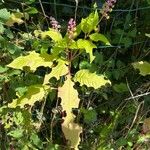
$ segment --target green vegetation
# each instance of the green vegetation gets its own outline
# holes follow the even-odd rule
[[[144,0],[121,1],[111,0],[103,1],[97,0],[93,1],[81,0],[68,0],[64,1],[56,0],[4,0],[0,2],[0,150],[68,150],[72,149],[77,150],[148,150],[150,146],[150,101],[150,21],[149,16],[150,4],[150,0]]]

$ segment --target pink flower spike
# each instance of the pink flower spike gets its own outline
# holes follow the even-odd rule
[[[68,26],[67,31],[69,39],[73,39],[74,37],[73,38],[74,34],[75,30],[76,32],[76,21],[72,18],[71,17],[68,23]]]

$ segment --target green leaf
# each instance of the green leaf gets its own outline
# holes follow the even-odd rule
[[[90,35],[89,36],[91,40],[96,42],[99,41],[103,42],[107,45],[111,45],[106,37],[102,34],[96,33],[94,33]]]
[[[38,12],[38,10],[34,7],[30,7],[26,9],[25,8],[25,12],[27,12],[29,14],[37,14]]]
[[[88,109],[81,109],[81,113],[83,113],[84,117],[84,122],[88,124],[91,123],[95,122],[97,119],[97,114],[95,110],[91,109],[87,110]]]
[[[27,88],[25,87],[19,87],[15,89],[16,93],[16,95],[20,96],[19,97],[24,95],[24,94],[27,90]]]
[[[0,34],[3,34],[5,29],[2,23],[0,21]]]
[[[61,60],[59,58],[57,66],[53,68],[52,69],[52,70],[49,74],[45,75],[44,81],[44,85],[45,84],[49,83],[50,78],[54,77],[58,80],[59,80],[61,76],[66,75],[68,72],[68,67],[66,65],[69,63],[65,62],[67,61]]]
[[[79,65],[79,68],[82,69],[88,69],[92,66],[91,65],[89,62],[85,61],[81,61]]]
[[[137,31],[137,29],[135,27],[133,30],[128,32],[128,36],[133,37],[133,38],[136,37]]]
[[[0,42],[6,42],[6,41],[0,34]]]
[[[62,40],[62,36],[60,32],[54,29],[50,28],[49,31],[47,31],[41,32],[41,37],[44,38],[49,37],[56,42]]]
[[[0,20],[5,21],[7,21],[10,17],[10,11],[9,13],[5,7],[4,9],[0,9]]]
[[[34,145],[41,149],[43,148],[43,146],[42,142],[39,138],[38,135],[37,135],[34,133],[33,132],[30,138]]]
[[[11,104],[10,102],[8,105],[8,107],[12,108],[16,108],[17,106],[21,106],[19,107],[24,108],[24,105],[28,105],[33,106],[36,101],[41,101],[45,98],[47,94],[50,89],[49,86],[43,85],[31,85],[33,86],[29,86],[27,89],[27,92],[22,96],[20,98],[16,99],[13,100]]]
[[[57,43],[55,43],[55,47],[58,47],[62,49],[62,50],[66,48],[68,48],[68,39],[66,38],[61,39],[63,40],[57,41]]]
[[[80,35],[81,31],[81,24],[79,24],[78,26],[77,24],[76,30],[73,37],[78,37],[76,36]]]
[[[150,6],[150,0],[147,0],[147,2]]]
[[[51,67],[53,58],[52,57],[52,56],[45,53],[46,54],[40,54],[33,51],[34,52],[30,52],[29,55],[25,56],[21,56],[17,58],[12,62],[8,65],[7,66],[15,69],[19,69],[23,70],[25,66],[26,67],[30,67],[31,72],[32,71],[35,71],[38,67],[42,66],[47,67]]]
[[[122,35],[124,32],[124,30],[123,30],[119,28],[120,29],[117,29],[115,30],[116,34]]]
[[[150,34],[145,33],[147,34],[144,35],[150,38]]]
[[[24,48],[17,45],[13,43],[7,43],[7,47],[6,45],[8,51],[9,51],[10,54],[15,54],[19,52],[20,53],[23,48],[24,50]]]
[[[17,139],[21,138],[23,135],[24,130],[22,129],[17,129],[13,131],[11,131],[6,135],[9,135]]]
[[[6,67],[4,67],[0,65],[0,73],[3,73],[7,71],[9,69]]]
[[[25,0],[25,3],[27,4],[31,4],[36,1],[34,0]]]
[[[77,51],[78,47],[77,42],[73,40],[69,43],[68,49],[69,48],[70,49],[74,49],[72,50],[76,49]]]
[[[13,33],[9,28],[5,30],[5,34],[6,34],[8,38],[13,39],[14,37]]]
[[[86,18],[81,20],[81,30],[85,33],[89,33],[97,27],[99,20],[98,12],[96,11],[92,13]]]
[[[52,49],[52,55],[56,56],[57,57],[63,50],[64,52],[64,48],[59,47],[55,46],[53,47],[52,47],[51,51]]]
[[[132,39],[128,37],[124,37],[123,39],[122,37],[121,43],[123,43],[125,47],[126,48],[130,47],[132,43]]]
[[[95,53],[95,55],[96,57],[94,61],[95,63],[95,64],[99,65],[103,65],[104,59],[103,52],[100,52],[100,54],[97,50]]]
[[[127,139],[126,139],[122,137],[120,138],[116,141],[116,145],[120,147],[121,146],[125,146],[127,143]]]
[[[150,63],[149,63],[146,61],[142,61],[133,63],[132,64],[135,69],[139,69],[141,75],[143,76],[150,75]]]
[[[118,80],[120,76],[120,70],[116,69],[118,70],[114,69],[115,70],[111,71],[111,73],[116,80]]]
[[[119,83],[121,84],[115,84],[113,87],[114,90],[119,93],[127,92],[128,90],[127,85],[123,83]]]
[[[107,84],[107,83],[111,84],[111,82],[109,80],[105,79],[106,78],[102,75],[97,75],[96,73],[92,73],[88,70],[86,69],[85,69],[78,71],[75,75],[74,80],[75,82],[79,82],[81,86],[84,85],[86,85],[88,87],[92,87],[96,89],[97,89]]]
[[[78,48],[81,49],[85,49],[87,54],[88,52],[90,56],[90,63],[94,60],[95,56],[93,54],[93,48],[97,48],[97,46],[90,41],[89,40],[79,39],[77,42]]]
[[[22,124],[24,120],[23,116],[21,112],[15,112],[13,116],[13,119],[16,125],[18,126]]]

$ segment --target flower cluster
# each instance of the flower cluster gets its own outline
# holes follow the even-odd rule
[[[50,23],[52,26],[52,28],[58,31],[59,31],[61,27],[58,22],[55,18],[51,16],[50,19]]]
[[[68,23],[68,26],[67,31],[69,39],[73,39],[74,38],[74,34],[76,30],[76,21],[72,18],[71,18]]]
[[[116,4],[116,0],[107,0],[104,4],[100,12],[102,15],[102,17],[106,17],[104,18],[109,19],[109,14],[112,10],[112,7],[113,9],[115,2]]]

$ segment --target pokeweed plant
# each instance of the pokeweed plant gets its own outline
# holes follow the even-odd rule
[[[74,108],[79,108],[80,99],[79,98],[79,94],[75,86],[78,81],[82,87],[84,85],[89,88],[91,87],[95,89],[101,88],[101,87],[112,83],[103,75],[97,74],[96,72],[92,72],[88,69],[79,69],[75,74],[72,70],[72,62],[76,59],[81,55],[86,55],[89,62],[92,63],[95,58],[93,54],[93,49],[97,49],[96,42],[102,42],[107,45],[111,45],[108,40],[102,33],[98,33],[98,28],[100,21],[103,17],[108,18],[108,14],[116,1],[109,0],[103,8],[101,19],[96,8],[87,18],[83,18],[77,26],[75,19],[71,18],[68,23],[66,34],[64,36],[61,32],[61,27],[57,21],[51,16],[50,21],[52,27],[47,30],[49,31],[35,30],[33,35],[37,38],[44,40],[50,39],[51,48],[50,53],[44,52],[39,53],[34,50],[28,52],[28,55],[22,56],[15,59],[9,64],[7,66],[11,68],[16,69],[22,70],[26,72],[36,72],[37,68],[42,66],[47,67],[51,69],[50,73],[47,73],[45,76],[42,84],[39,83],[28,86],[23,94],[20,95],[16,93],[17,98],[12,100],[12,102],[8,104],[8,108],[15,108],[19,107],[23,110],[26,110],[25,106],[29,105],[32,108],[37,101],[43,101],[52,90],[56,90],[58,99],[61,99],[60,106],[62,107],[62,111],[65,115],[62,116],[63,121],[61,124],[62,130],[70,148],[77,149],[80,142],[80,135],[82,132],[82,127],[79,123],[75,122],[76,115],[72,112]],[[52,83],[51,78],[57,78],[57,89]]]

